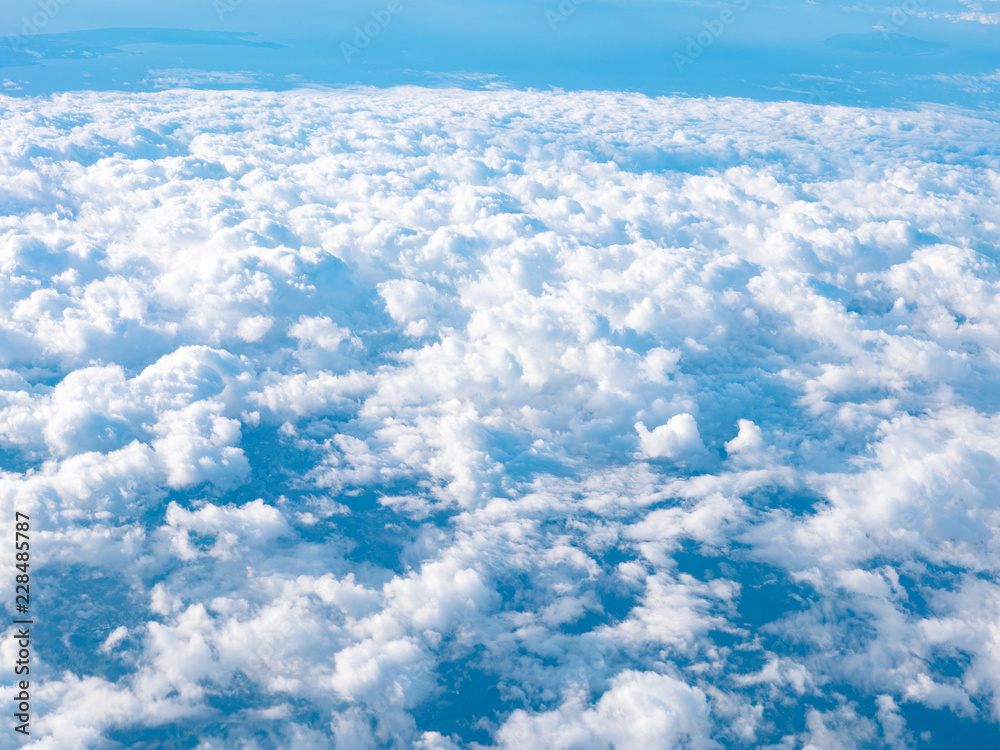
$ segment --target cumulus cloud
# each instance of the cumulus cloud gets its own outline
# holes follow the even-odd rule
[[[33,515],[33,560],[58,637],[38,639],[38,748],[130,746],[169,740],[201,747],[794,747],[948,746],[947,716],[990,738],[1000,714],[998,447],[1000,154],[995,117],[956,109],[872,110],[730,100],[651,99],[631,94],[399,89],[386,91],[80,93],[45,99],[4,99],[0,143],[0,506]]]
[[[689,414],[685,413],[674,416],[664,424],[651,431],[641,422],[637,422],[635,426],[639,435],[640,445],[644,455],[649,458],[676,458],[704,450],[695,419]]]
[[[515,712],[499,731],[500,746],[514,748],[538,746],[556,749],[581,747],[632,750],[650,747],[675,747],[708,748],[717,746],[707,738],[709,728],[707,699],[699,690],[668,676],[654,673],[629,671],[616,676],[610,689],[591,707],[580,706],[578,698],[572,698],[557,710],[531,716],[521,711]]]

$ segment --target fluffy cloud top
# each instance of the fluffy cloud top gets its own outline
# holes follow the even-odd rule
[[[997,123],[984,114],[932,108],[892,111],[584,93],[401,91],[167,92],[148,95],[82,94],[0,101],[0,502],[6,518],[16,509],[33,515],[35,576],[46,625],[38,625],[35,748],[143,746],[376,748],[383,747],[947,747],[959,731],[969,746],[988,744],[1000,720],[999,378],[1000,374],[1000,154]]]

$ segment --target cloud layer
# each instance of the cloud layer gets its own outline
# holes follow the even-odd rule
[[[592,93],[470,92],[399,89],[259,93],[168,91],[145,95],[80,94],[0,101],[0,467],[0,504],[33,515],[39,601],[36,749],[152,746],[346,748],[946,747],[956,735],[986,743],[1000,722],[1000,480],[999,125],[984,115],[958,110],[891,111]]]

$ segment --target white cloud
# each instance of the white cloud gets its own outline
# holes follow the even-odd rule
[[[0,511],[31,513],[37,539],[33,559],[61,607],[50,615],[65,637],[39,647],[41,729],[31,747],[107,746],[176,729],[206,748],[265,741],[276,747],[737,747],[904,747],[918,736],[909,707],[926,706],[991,726],[998,714],[998,423],[1000,183],[994,119],[958,109],[869,110],[730,100],[650,99],[633,94],[366,90],[272,93],[167,91],[144,95],[72,94],[49,100],[5,99],[0,149]],[[107,623],[88,619],[99,596]]]
[[[640,421],[635,425],[644,455],[650,458],[678,458],[704,450],[695,419],[689,414],[685,413],[674,416],[665,424],[657,427],[651,431]]]
[[[619,748],[629,750],[652,747],[672,747],[711,748],[718,746],[707,737],[709,731],[708,708],[704,693],[668,676],[654,673],[629,671],[620,674],[613,680],[612,687],[591,707],[582,705],[578,696],[571,697],[560,709],[531,716],[522,711],[516,711],[498,732],[501,747],[519,748],[531,746],[555,750],[574,748]]]

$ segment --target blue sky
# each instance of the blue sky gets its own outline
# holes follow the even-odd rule
[[[390,3],[265,3],[259,0],[155,4],[91,2],[42,3],[19,0],[5,7],[3,25],[8,34],[29,33],[12,45],[27,48],[6,58],[4,74],[25,92],[98,88],[143,89],[162,75],[156,71],[181,69],[242,75],[264,88],[280,88],[303,83],[393,85],[508,85],[539,88],[638,90],[649,94],[734,95],[754,98],[884,105],[920,101],[987,106],[997,103],[996,71],[1000,68],[1000,4],[912,0],[898,5],[821,3],[608,1],[556,2],[452,2],[399,0],[396,13],[387,13]],[[256,47],[213,43],[205,36],[172,37],[170,45],[151,31],[130,39],[99,33],[77,38],[58,35],[111,28],[178,29],[246,34],[281,47]],[[356,30],[380,17],[392,19],[356,54],[341,47],[356,43]],[[189,80],[209,86],[213,78],[203,75]]]

